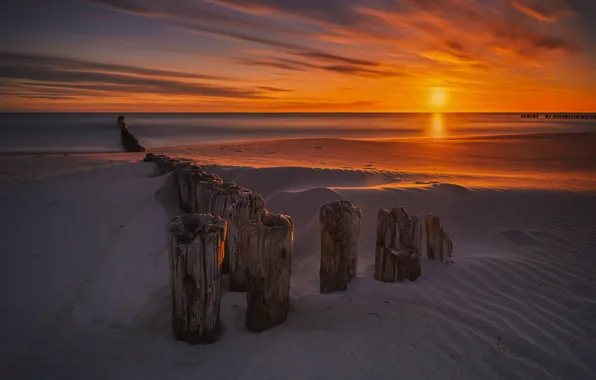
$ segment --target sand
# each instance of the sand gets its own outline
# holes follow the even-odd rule
[[[354,167],[354,161],[393,155],[375,145],[376,156],[361,144],[350,142],[351,155],[341,160],[331,150],[341,140],[252,145],[257,153],[244,152],[241,159],[217,153],[222,146],[191,148],[195,160],[200,153],[215,172],[263,194],[271,211],[291,214],[296,225],[291,291],[292,307],[287,323],[260,334],[249,333],[244,326],[245,294],[223,293],[222,318],[225,328],[222,340],[210,346],[192,346],[173,340],[169,323],[171,308],[167,267],[166,224],[175,210],[168,185],[169,175],[157,176],[153,164],[139,162],[140,154],[121,154],[0,156],[1,303],[0,308],[0,377],[14,379],[116,378],[281,379],[588,379],[596,378],[596,195],[588,177],[577,187],[547,186],[548,181],[515,178],[514,187],[497,169],[489,173],[497,179],[473,187],[450,174],[421,170],[399,171],[371,160],[372,169]],[[372,280],[376,210],[400,204],[419,216],[431,211],[439,215],[453,236],[455,265],[449,266],[423,259],[423,276],[414,283],[385,284]],[[347,198],[363,209],[358,276],[345,293],[318,295],[319,235],[317,215],[322,202]],[[329,154],[323,168],[301,168],[308,150]],[[187,147],[173,152],[182,157],[190,153]],[[253,163],[261,157],[267,164]],[[265,155],[259,149],[275,152]]]

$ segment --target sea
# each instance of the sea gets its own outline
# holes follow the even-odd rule
[[[596,131],[596,118],[550,118],[545,114],[483,113],[447,113],[443,114],[411,113],[122,113],[0,113],[0,153],[63,152],[114,152],[121,151],[117,122],[117,117],[123,114],[129,128],[146,148],[156,148],[264,140],[280,140],[310,138],[334,138],[364,140],[414,139],[423,138],[437,139],[482,136],[502,136],[552,133],[576,133]]]

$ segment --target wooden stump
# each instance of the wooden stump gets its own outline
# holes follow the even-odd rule
[[[361,210],[348,201],[337,201],[325,204],[321,207],[319,217],[321,225],[321,251],[320,274],[320,293],[326,293],[347,289],[347,285],[356,274],[357,264],[359,234],[361,225]]]
[[[154,162],[156,157],[156,155],[155,154],[150,152],[149,154],[148,152],[143,160],[145,162]]]
[[[169,159],[167,156],[159,154],[157,155],[153,153],[147,153],[143,161],[146,162],[152,162],[156,163],[159,161],[157,160],[165,159]]]
[[[237,250],[237,243],[239,240],[240,227],[242,223],[257,217],[256,210],[264,210],[264,201],[260,195],[251,193],[248,189],[239,186],[233,183],[224,183],[213,188],[209,209],[211,214],[223,217],[228,220],[228,235],[226,243],[226,251],[221,271],[225,274],[231,274],[230,265],[230,258]],[[244,276],[244,265],[230,278],[230,291],[245,291]],[[233,207],[233,213],[229,213],[229,209],[231,205],[238,202],[244,204]],[[230,222],[234,219],[234,223]]]
[[[173,172],[180,163],[180,161],[175,159],[172,159],[168,157],[164,157],[166,158],[161,158],[156,161],[159,172],[162,174]]]
[[[225,212],[224,216],[228,221],[228,233],[226,254],[228,258],[230,279],[229,277],[229,291],[242,292],[246,290],[246,258],[248,247],[250,234],[247,230],[247,223],[250,221],[257,224],[261,224],[262,215],[266,214],[265,203],[261,195],[254,193],[243,191],[238,194],[234,203],[228,206]]]
[[[172,313],[172,326],[176,338],[193,344],[198,343],[212,343],[216,341],[220,333],[221,265],[227,228],[227,222],[220,218],[209,215],[187,214],[173,219],[170,225],[170,267],[171,289],[173,302]]]
[[[425,224],[426,232],[427,254],[428,259],[438,259],[446,263],[452,263],[452,255],[453,245],[448,233],[441,224],[439,217],[433,214],[427,214]]]
[[[290,303],[290,287],[291,263],[294,247],[294,225],[290,217],[282,215],[263,214],[262,221],[254,221],[247,223],[248,239],[249,243],[247,253],[246,277],[247,309],[245,323],[248,329],[254,332],[259,332],[271,328],[284,322],[288,315]]]
[[[208,175],[200,166],[189,163],[182,163],[177,165],[174,171],[176,179],[176,186],[178,191],[179,205],[180,209],[187,213],[191,213],[196,212],[195,199],[193,195],[191,178],[200,176],[204,177]]]
[[[399,246],[399,231],[395,222],[390,212],[384,208],[378,211],[377,222],[377,233],[375,255],[375,265],[374,278],[379,281],[384,282],[395,282],[398,275],[399,262],[398,255],[391,248]]]
[[[213,193],[223,184],[223,180],[215,174],[203,172],[201,173],[195,172],[190,178],[191,195],[192,199],[193,212],[202,213],[211,213],[211,198]]]
[[[384,282],[389,282],[404,281],[407,277],[410,281],[414,281],[421,276],[421,267],[420,252],[422,245],[422,226],[418,217],[414,216],[410,217],[406,210],[402,206],[394,208],[391,212],[382,208],[378,213],[377,224],[377,233],[375,253],[375,267],[374,278],[379,281]]]
[[[218,176],[214,174],[208,173],[198,166],[194,166],[190,168],[182,167],[176,171],[178,192],[180,197],[180,206],[183,210],[187,210],[194,213],[210,213],[210,199],[213,187],[222,184],[223,180]]]
[[[399,206],[390,211],[399,231],[399,244],[395,248],[406,248],[413,251],[419,255],[422,250],[423,233],[421,221],[416,215],[410,216],[405,208],[401,206]]]

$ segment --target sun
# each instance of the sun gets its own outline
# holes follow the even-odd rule
[[[430,105],[434,108],[444,108],[446,104],[446,99],[447,97],[445,89],[440,87],[435,87],[431,89],[430,100]]]

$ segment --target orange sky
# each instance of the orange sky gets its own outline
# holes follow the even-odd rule
[[[239,112],[326,111],[447,112],[591,112],[596,111],[596,52],[595,0],[335,0],[319,1],[285,0],[205,0],[201,1],[65,0],[56,5],[36,0],[37,6],[12,4],[2,6],[8,21],[0,29],[0,71],[3,94],[2,111]],[[432,102],[438,91],[444,92],[445,102]]]

